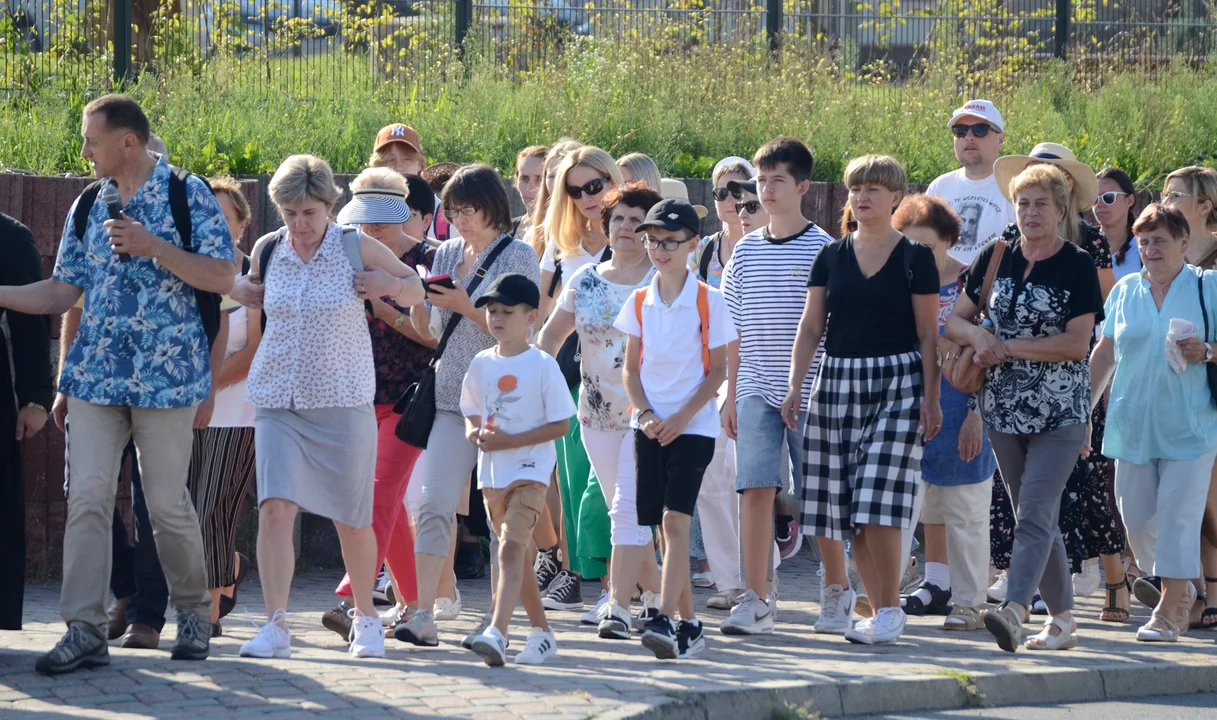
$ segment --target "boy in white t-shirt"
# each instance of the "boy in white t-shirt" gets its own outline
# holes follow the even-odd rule
[[[700,220],[694,208],[684,200],[668,199],[654,205],[638,228],[657,273],[650,286],[634,291],[613,325],[628,335],[624,371],[626,392],[633,408],[638,522],[640,526],[663,525],[665,541],[660,613],[646,624],[641,643],[661,659],[689,657],[705,649],[701,622],[696,619],[688,563],[690,525],[705,470],[712,460],[720,425],[714,396],[726,377],[726,345],[738,337],[721,293],[698,281],[688,268],[689,256],[697,246]],[[679,627],[673,620],[679,611]]]
[[[499,537],[499,572],[491,626],[472,640],[471,647],[489,666],[502,666],[506,660],[508,626],[518,598],[523,604],[532,627],[524,649],[514,658],[517,664],[540,664],[556,653],[556,641],[548,625],[530,558],[536,553],[532,543],[533,531],[546,500],[549,479],[557,461],[554,441],[567,433],[576,408],[558,364],[553,358],[529,344],[530,327],[538,321],[539,287],[522,274],[510,273],[500,276],[474,305],[486,309],[488,330],[498,344],[475,355],[462,385],[461,408],[466,418],[467,438],[479,448],[478,479],[491,523]]]

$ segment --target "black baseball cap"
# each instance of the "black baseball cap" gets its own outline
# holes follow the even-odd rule
[[[688,201],[672,198],[662,200],[650,208],[644,222],[635,228],[635,232],[641,232],[650,227],[658,227],[670,231],[686,229],[696,235],[700,235],[700,219],[694,207]]]
[[[525,304],[535,309],[539,307],[540,295],[538,285],[521,273],[507,273],[494,280],[488,290],[475,301],[475,307],[480,308],[492,302],[510,306]]]
[[[741,182],[732,180],[727,182],[727,189],[731,192],[736,192],[743,191],[757,196],[757,183],[754,181]]]

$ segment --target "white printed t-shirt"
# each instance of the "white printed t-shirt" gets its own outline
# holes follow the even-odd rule
[[[990,240],[1001,235],[1005,228],[1016,220],[1014,206],[1001,194],[995,174],[977,182],[966,177],[965,170],[961,168],[936,178],[926,189],[926,195],[942,198],[961,218],[961,230],[959,242],[947,252],[969,266],[982,247]]]
[[[648,287],[634,291],[626,301],[613,326],[630,336],[642,338],[643,349],[640,377],[644,392],[653,412],[661,419],[678,412],[695,394],[706,378],[703,359],[700,315],[697,307],[698,281],[691,271],[682,290],[669,308],[659,297],[658,274]],[[736,340],[738,336],[722,294],[714,288],[707,288],[709,317],[708,346],[713,350]],[[721,428],[717,405],[712,399],[702,407],[688,424],[683,433],[717,438]],[[640,292],[648,292],[642,308],[642,327],[638,323],[635,295]],[[631,427],[638,429],[637,407],[631,416]]]
[[[484,425],[492,422],[496,428],[511,434],[520,434],[553,422],[568,420],[577,413],[574,402],[558,364],[551,356],[533,346],[517,356],[503,357],[496,346],[475,354],[463,382],[460,406],[465,417],[480,417]],[[556,452],[553,440],[545,443],[507,450],[479,453],[478,480],[480,488],[503,489],[518,481],[525,480],[547,484],[556,463]]]

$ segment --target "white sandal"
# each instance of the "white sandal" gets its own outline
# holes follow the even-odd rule
[[[1025,641],[1024,646],[1029,650],[1062,650],[1077,647],[1078,639],[1076,628],[1076,621],[1072,620],[1068,622],[1055,617],[1051,617],[1045,623],[1043,629],[1038,633],[1030,637]],[[1056,626],[1060,632],[1056,635],[1051,634],[1051,626]]]

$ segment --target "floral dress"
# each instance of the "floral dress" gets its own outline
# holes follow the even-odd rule
[[[1088,458],[1078,458],[1062,496],[1059,523],[1072,573],[1081,573],[1084,561],[1106,554],[1121,554],[1125,548],[1125,540],[1121,523],[1114,510],[1113,491],[1113,463],[1101,453],[1106,418],[1106,400],[1100,400],[1091,417],[1092,428],[1091,451]],[[1015,518],[1011,501],[999,471],[995,477],[990,515],[990,534],[991,560],[998,570],[1008,569],[1012,549]],[[1090,254],[1097,269],[1112,268],[1109,244],[1099,229],[1080,221],[1081,248]],[[1002,236],[1008,243],[1019,236],[1017,225],[1012,223]]]

